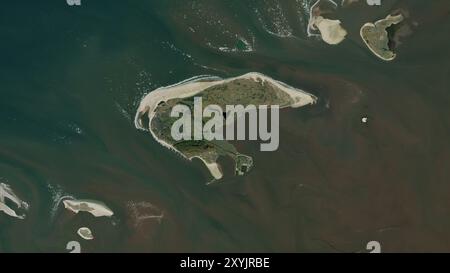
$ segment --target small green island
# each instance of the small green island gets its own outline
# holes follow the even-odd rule
[[[82,227],[77,230],[77,234],[82,238],[86,240],[93,240],[94,238],[94,237],[91,230],[87,227]]]
[[[377,21],[374,23],[366,23],[361,27],[360,32],[361,37],[367,46],[376,56],[385,61],[391,61],[395,59],[396,53],[391,49],[389,45],[390,41],[387,29],[393,25],[401,23],[404,19],[403,14],[397,15],[389,15],[384,19]]]
[[[223,175],[221,168],[217,161],[220,156],[227,156],[235,161],[235,173],[242,176],[253,167],[253,160],[251,156],[240,153],[235,146],[225,140],[183,140],[174,140],[171,133],[172,126],[177,119],[171,116],[171,110],[177,105],[185,105],[194,112],[194,99],[201,97],[203,109],[211,105],[220,106],[223,110],[228,105],[240,105],[244,106],[253,105],[279,106],[279,108],[293,107],[294,108],[315,103],[318,98],[308,93],[290,86],[259,73],[252,72],[241,76],[227,79],[222,79],[215,77],[199,77],[166,87],[160,88],[149,93],[141,102],[135,118],[135,124],[136,128],[148,131],[162,145],[178,153],[184,158],[191,160],[196,157],[203,162],[216,180],[221,179]],[[230,121],[226,118],[228,113],[219,113],[225,124]],[[204,117],[201,122],[205,124],[209,119]]]

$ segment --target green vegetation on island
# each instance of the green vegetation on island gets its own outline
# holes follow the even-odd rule
[[[136,127],[150,131],[155,139],[163,145],[177,152],[189,160],[197,158],[203,161],[215,179],[219,179],[223,176],[217,161],[220,156],[227,156],[235,161],[235,174],[243,175],[252,169],[253,163],[252,157],[241,153],[230,143],[225,138],[209,140],[194,138],[194,127],[190,131],[192,137],[188,140],[184,138],[180,140],[174,140],[172,133],[172,125],[180,118],[171,116],[172,109],[177,105],[187,106],[191,113],[195,112],[194,102],[197,97],[202,99],[202,111],[207,107],[213,105],[225,109],[230,105],[238,105],[243,107],[264,105],[268,107],[275,106],[280,108],[291,107],[299,107],[316,102],[315,97],[303,91],[289,86],[258,73],[249,73],[239,77],[223,80],[214,79],[208,83],[203,79],[192,81],[186,81],[170,87],[156,90],[148,94],[142,101],[135,120]],[[236,113],[227,112],[216,113],[222,121],[223,127],[233,124],[240,116]],[[201,123],[204,125],[214,117],[202,117]],[[222,128],[214,128],[220,130],[226,131]]]
[[[252,157],[239,153],[234,146],[225,140],[184,140],[176,141],[172,138],[171,131],[172,125],[178,119],[170,116],[171,111],[174,106],[178,104],[182,104],[188,106],[194,113],[194,97],[201,97],[203,102],[203,109],[210,105],[217,105],[224,109],[229,105],[242,105],[245,107],[248,105],[278,105],[283,108],[289,106],[295,102],[289,95],[277,89],[274,85],[269,82],[265,82],[261,79],[256,80],[250,79],[237,79],[230,82],[212,86],[202,91],[201,94],[181,99],[171,99],[158,105],[155,116],[150,124],[151,130],[155,132],[156,136],[172,146],[188,158],[199,158],[207,164],[214,164],[220,156],[228,156],[234,160],[235,164],[235,174],[242,175],[251,170],[253,163]],[[203,125],[210,119],[203,117]],[[226,114],[223,117],[225,125]]]
[[[360,33],[361,37],[365,43],[368,47],[375,55],[383,60],[388,61],[395,60],[396,54],[393,50],[389,45],[390,41],[387,29],[393,25],[398,24],[404,20],[403,14],[393,16],[389,15],[384,19],[378,21],[374,23],[367,23],[360,28]]]

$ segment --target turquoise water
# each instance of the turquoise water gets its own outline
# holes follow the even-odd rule
[[[367,241],[379,240],[384,251],[446,251],[450,250],[449,162],[449,54],[450,6],[448,1],[386,0],[381,7],[366,7],[363,3],[341,10],[337,14],[350,34],[341,45],[333,47],[306,35],[308,4],[303,1],[82,1],[81,6],[69,6],[62,1],[9,2],[0,9],[0,115],[0,182],[9,184],[20,198],[30,205],[26,220],[17,220],[0,213],[0,252],[66,252],[67,241],[78,240],[84,252],[198,252],[202,251],[255,252],[352,252],[365,251]],[[233,177],[232,162],[223,160],[225,177],[221,182],[206,186],[210,175],[199,161],[188,162],[157,144],[147,133],[134,129],[133,119],[140,100],[148,91],[198,75],[235,76],[252,71],[260,72],[318,96],[320,101],[314,106],[283,111],[280,118],[280,149],[272,153],[260,153],[258,143],[236,142],[239,150],[254,157],[256,167],[245,177]],[[359,27],[366,22],[382,18],[395,9],[406,11],[413,32],[397,48],[398,58],[387,64],[373,56],[359,39]],[[95,218],[88,214],[71,214],[57,201],[65,195],[104,201],[116,214],[111,218]],[[96,238],[85,242],[75,233],[80,226],[89,226]],[[369,116],[368,124],[360,123],[363,116]],[[154,215],[164,215],[160,218],[145,218]]]

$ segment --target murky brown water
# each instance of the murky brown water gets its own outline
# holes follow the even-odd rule
[[[0,12],[0,49],[4,56],[0,66],[1,89],[0,94],[0,178],[30,205],[26,220],[17,220],[0,213],[0,252],[66,252],[67,241],[78,240],[84,252],[184,252],[248,252],[363,252],[368,241],[379,240],[383,251],[450,251],[450,149],[449,90],[450,4],[447,0],[424,1],[420,0],[384,1],[381,7],[368,7],[362,3],[336,12],[350,34],[343,43],[333,47],[306,36],[307,8],[302,1],[146,1],[101,3],[85,0],[80,7],[69,7],[64,3],[4,4]],[[222,182],[207,186],[208,172],[199,161],[188,162],[157,144],[148,134],[135,129],[132,120],[140,100],[147,91],[197,75],[235,76],[250,71],[257,71],[312,93],[321,99],[315,106],[283,111],[280,118],[280,149],[275,152],[260,152],[258,143],[236,143],[239,150],[254,157],[256,167],[245,177],[233,177],[231,162],[224,160],[225,176]],[[359,37],[359,28],[363,23],[383,18],[393,9],[406,12],[413,31],[397,48],[398,58],[390,64],[379,60],[369,52]],[[58,201],[63,195],[100,200],[108,204],[116,213],[112,219],[96,219],[89,215],[68,213]],[[90,226],[96,238],[92,241],[82,241],[75,232],[81,226]],[[370,120],[364,125],[360,119],[366,115]],[[144,217],[164,214],[161,219]]]

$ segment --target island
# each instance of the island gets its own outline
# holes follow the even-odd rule
[[[113,211],[109,208],[102,202],[94,200],[64,200],[63,203],[66,209],[67,209],[75,213],[77,213],[81,211],[90,213],[91,214],[96,217],[100,217],[104,216],[109,217],[113,215]]]
[[[15,210],[10,207],[5,203],[7,199],[17,206],[17,209],[28,210],[29,206],[26,202],[22,201],[13,191],[9,185],[4,183],[0,183],[0,211],[2,211],[6,214],[12,217],[20,219],[24,219],[26,214],[18,215]]]
[[[374,23],[367,23],[362,26],[360,30],[360,35],[362,39],[367,46],[376,56],[385,61],[391,61],[395,59],[396,54],[390,46],[390,41],[387,29],[393,25],[398,24],[404,20],[402,13],[397,15],[389,15],[384,19],[379,20]]]
[[[342,27],[340,20],[335,20],[324,17],[329,16],[335,11],[338,6],[334,1],[326,0],[319,0],[311,6],[310,11],[310,15],[307,32],[309,36],[321,36],[322,40],[326,43],[332,45],[336,45],[340,43],[344,40],[347,35],[347,31]],[[314,31],[319,31],[320,34],[314,34],[313,35]]]
[[[225,79],[208,76],[201,76],[189,79],[173,85],[159,88],[147,94],[142,100],[135,116],[135,124],[136,128],[150,132],[154,139],[162,145],[175,152],[184,158],[190,160],[198,157],[205,165],[215,180],[221,179],[223,175],[221,168],[217,161],[220,156],[228,156],[235,161],[235,173],[240,176],[246,173],[253,167],[253,160],[251,156],[239,153],[235,147],[226,140],[208,140],[204,139],[176,140],[172,137],[172,125],[178,120],[171,116],[171,111],[175,105],[184,105],[194,112],[195,101],[200,97],[202,101],[202,109],[214,105],[224,110],[228,105],[259,105],[276,106],[280,108],[290,107],[295,108],[315,103],[318,98],[302,90],[298,89],[259,73],[251,72],[241,76]],[[220,118],[224,120],[223,124],[226,125],[234,121],[229,112],[219,112]],[[208,118],[203,118],[203,124],[208,122]]]
[[[94,238],[94,237],[90,229],[86,227],[82,227],[78,229],[77,234],[82,238],[86,240],[93,240]]]

